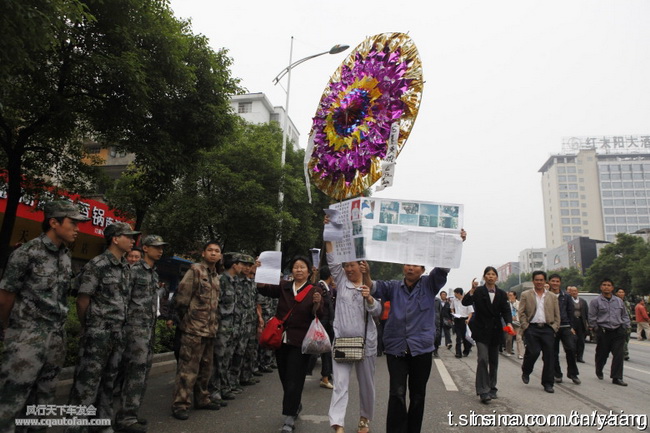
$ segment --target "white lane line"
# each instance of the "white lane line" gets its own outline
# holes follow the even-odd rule
[[[439,359],[435,359],[434,361],[447,391],[459,391],[448,371],[444,365],[443,361]]]
[[[624,369],[630,369],[639,372],[647,374],[650,374],[650,372],[645,370],[638,369],[633,367],[625,366]]]

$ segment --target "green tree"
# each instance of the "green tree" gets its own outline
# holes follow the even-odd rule
[[[591,292],[598,292],[601,279],[608,278],[613,280],[616,287],[621,287],[629,291],[632,287],[634,292],[639,293],[648,289],[650,282],[647,271],[642,266],[647,266],[650,260],[650,246],[641,237],[620,233],[616,237],[616,241],[602,248],[599,255],[587,271],[585,280],[584,289]]]
[[[214,53],[205,37],[192,34],[189,23],[175,19],[167,0],[80,0],[28,1],[8,0],[4,3],[0,33],[2,56],[10,55],[9,62],[0,65],[0,144],[3,150],[2,161],[7,170],[7,209],[0,233],[0,256],[5,254],[14,223],[23,176],[27,176],[27,184],[41,180],[50,173],[42,169],[56,167],[58,176],[64,179],[77,179],[84,153],[79,137],[87,137],[136,154],[137,169],[164,187],[174,182],[177,173],[191,165],[201,149],[209,149],[219,145],[232,128],[232,116],[229,112],[229,96],[238,90],[237,80],[231,78],[229,68],[231,61],[224,50]],[[29,22],[33,17],[33,22],[12,34],[15,23]],[[133,215],[145,214],[146,209],[133,207]],[[38,31],[34,31],[34,23],[39,24]]]
[[[292,147],[288,147],[284,175],[284,186],[285,198],[282,212],[278,207],[279,180],[283,171],[280,165],[280,156],[282,133],[275,123],[256,125],[239,120],[234,132],[223,146],[202,153],[195,166],[175,186],[175,190],[154,206],[145,223],[145,229],[150,232],[165,233],[175,251],[184,254],[198,251],[198,246],[210,238],[220,240],[228,251],[245,251],[253,254],[274,248],[278,231],[282,222],[283,253],[286,258],[298,253],[305,254],[309,248],[319,244],[319,238],[322,231],[322,207],[327,205],[327,198],[317,192],[313,191],[314,205],[308,205],[302,172],[303,150],[295,151]]]

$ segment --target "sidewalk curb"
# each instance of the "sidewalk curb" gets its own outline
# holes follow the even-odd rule
[[[154,355],[151,369],[149,373],[150,377],[156,376],[176,370],[176,360],[173,352],[167,352]],[[75,366],[71,366],[62,369],[56,387],[56,397],[68,396],[72,386]]]

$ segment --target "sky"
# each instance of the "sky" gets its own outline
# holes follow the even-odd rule
[[[460,267],[450,272],[446,290],[458,287],[469,288],[474,277],[480,278],[484,268],[518,260],[519,251],[528,248],[545,248],[545,240],[540,168],[551,154],[561,153],[562,137],[597,135],[642,135],[650,133],[650,25],[650,2],[645,0],[445,1],[432,0],[355,2],[336,0],[321,2],[298,0],[269,2],[257,0],[219,2],[204,0],[171,0],[176,17],[190,18],[194,33],[206,34],[213,49],[227,48],[233,61],[232,73],[249,92],[264,92],[273,105],[285,105],[286,91],[271,82],[289,63],[291,37],[294,36],[293,61],[328,49],[338,43],[352,46],[347,52],[315,58],[292,70],[289,114],[300,133],[300,147],[305,147],[317,105],[330,77],[354,47],[371,35],[388,32],[407,32],[417,46],[423,66],[425,84],[419,114],[412,131],[397,160],[394,186],[372,195],[376,197],[464,204],[467,238]]]

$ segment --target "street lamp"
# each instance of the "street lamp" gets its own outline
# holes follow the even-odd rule
[[[283,133],[281,159],[281,169],[284,168],[286,157],[286,147],[289,123],[288,118],[290,94],[291,74],[292,69],[305,62],[314,58],[327,54],[335,54],[340,53],[348,49],[349,45],[344,45],[338,44],[333,46],[330,50],[308,56],[294,62],[292,62],[293,46],[293,37],[292,35],[290,50],[289,65],[280,72],[273,80],[273,84],[277,85],[282,78],[286,75],[287,79],[286,97]],[[279,207],[281,212],[283,205],[284,198],[283,187],[283,180],[281,180],[278,196]],[[281,251],[281,232],[282,220],[280,220],[280,231],[276,243],[276,251]]]

